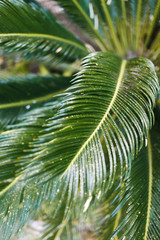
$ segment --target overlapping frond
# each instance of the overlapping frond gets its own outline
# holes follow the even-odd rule
[[[32,142],[39,138],[39,137],[47,119],[53,117],[57,110],[58,105],[61,99],[56,97],[51,99],[47,102],[40,105],[36,105],[36,108],[32,107],[22,114],[18,115],[14,124],[7,125],[7,131],[2,132],[0,135],[1,150],[0,151],[0,183],[1,189],[12,182],[18,176],[19,168],[23,170],[23,165],[25,164],[24,159],[28,160],[28,155],[36,151],[31,146]]]
[[[8,53],[16,52],[20,52],[21,55],[30,59],[35,57],[42,60],[59,62],[64,61],[74,61],[75,59],[84,57],[87,53],[87,49],[85,48],[84,44],[73,35],[59,23],[57,22],[55,18],[51,13],[44,9],[34,1],[16,0],[1,0],[0,3],[0,46]]]
[[[157,124],[151,132],[148,142],[148,146],[143,148],[136,159],[133,162],[132,168],[131,175],[127,181],[123,185],[116,197],[113,195],[116,200],[114,200],[108,204],[104,204],[105,207],[102,207],[100,211],[101,211],[100,219],[103,219],[101,223],[102,224],[98,230],[100,234],[98,239],[115,239],[138,240],[143,239],[147,240],[152,239],[159,239],[160,235],[159,215],[160,213],[159,209],[160,193],[160,186],[159,159],[158,144],[160,139],[159,136],[159,124]],[[110,233],[112,220],[116,227],[113,234]],[[107,211],[109,208],[110,204],[110,211],[107,216]]]
[[[137,58],[127,61],[108,53],[94,53],[85,58],[83,62],[82,69],[73,81],[73,85],[67,90],[66,95],[60,106],[61,106],[55,117],[49,121],[43,134],[37,142],[33,142],[33,146],[39,153],[27,162],[31,165],[25,169],[33,176],[36,170],[37,174],[44,172],[49,173],[53,176],[61,174],[61,179],[66,179],[66,188],[75,198],[79,192],[82,198],[88,193],[92,201],[91,192],[96,190],[98,195],[99,191],[103,191],[103,186],[110,188],[114,182],[116,174],[118,174],[125,179],[130,175],[131,161],[142,147],[145,140],[148,136],[148,130],[152,126],[153,116],[152,108],[154,106],[158,88],[158,80],[152,64],[149,60],[142,58]]]

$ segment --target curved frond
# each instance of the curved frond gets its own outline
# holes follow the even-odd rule
[[[160,235],[159,215],[160,215],[159,205],[160,203],[160,172],[159,155],[158,144],[160,143],[159,130],[159,124],[156,124],[149,137],[148,142],[148,146],[143,148],[134,161],[133,160],[131,175],[128,179],[123,185],[120,191],[116,194],[118,195],[112,194],[112,200],[108,205],[107,200],[101,208],[101,214],[99,215],[99,219],[103,219],[100,227],[98,227],[99,236],[98,239],[117,239],[121,240],[125,238],[127,240],[138,240],[143,239],[147,240],[152,239],[159,239]],[[112,231],[115,230],[111,235],[111,225],[112,221],[115,227]],[[108,213],[108,209],[111,211]]]
[[[29,165],[26,169],[31,175],[35,173],[47,172],[54,176],[61,174],[61,178],[66,180],[66,186],[68,183],[70,194],[74,190],[74,197],[79,193],[82,197],[86,194],[90,193],[96,190],[98,195],[100,190],[103,191],[103,186],[111,187],[115,179],[116,174],[125,179],[130,175],[131,165],[131,161],[142,147],[145,139],[148,137],[148,130],[152,125],[153,117],[153,113],[152,109],[155,103],[158,87],[158,80],[152,64],[149,60],[142,58],[136,58],[128,61],[122,60],[117,56],[107,53],[99,53],[90,54],[83,62],[82,69],[77,75],[73,81],[73,85],[67,90],[66,95],[60,106],[61,107],[54,118],[50,120],[46,126],[46,130],[37,142],[33,143],[33,147],[40,153],[28,161]]]
[[[85,48],[84,44],[73,35],[59,23],[58,23],[54,17],[51,13],[44,9],[34,1],[16,0],[1,0],[0,3],[0,46],[8,53],[16,52],[20,52],[21,56],[29,58],[29,59],[34,57],[46,60],[47,61],[53,61],[57,62],[64,61],[74,61],[75,59],[84,57],[87,53],[87,49]]]
[[[26,111],[22,111],[20,115],[19,113],[14,123],[10,122],[10,125],[6,125],[6,130],[0,134],[0,188],[1,190],[6,187],[6,185],[10,184],[17,177],[19,177],[19,168],[22,169],[24,164],[23,160],[28,159],[29,155],[35,152],[35,149],[32,148],[32,142],[36,140],[40,136],[45,124],[46,120],[54,116],[57,110],[60,101],[62,100],[61,97],[56,97],[51,99],[47,103],[36,104],[36,107],[32,106],[28,109]],[[9,112],[7,117],[13,122],[13,118],[9,118]],[[7,110],[6,113],[7,115]]]

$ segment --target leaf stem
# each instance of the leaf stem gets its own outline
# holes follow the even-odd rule
[[[0,109],[2,109],[14,107],[26,106],[27,105],[33,104],[33,102],[37,103],[38,102],[43,102],[49,99],[50,99],[56,95],[60,94],[60,92],[61,94],[63,90],[58,90],[60,91],[54,92],[44,96],[31,99],[22,101],[15,102],[9,103],[0,104]]]
[[[152,154],[152,149],[151,144],[150,137],[149,135],[148,142],[148,157],[149,177],[148,193],[148,201],[147,216],[145,231],[145,234],[143,239],[145,240],[149,239],[147,238],[148,234],[149,224],[150,219],[151,209],[152,193],[153,177],[153,172],[152,161],[153,163]]]
[[[115,46],[120,53],[122,57],[123,55],[122,47],[116,34],[116,31],[111,18],[106,4],[105,0],[101,0],[102,5],[105,15],[106,20],[108,23],[109,28],[110,32],[111,35]]]
[[[136,27],[135,32],[136,34],[135,47],[136,52],[138,49],[138,42],[140,34],[140,30],[141,24],[140,20],[142,7],[142,0],[139,0],[138,3],[137,12],[136,23]]]
[[[123,60],[121,66],[119,76],[117,81],[117,85],[113,96],[111,101],[102,119],[94,131],[91,135],[84,143],[75,156],[71,161],[66,169],[62,174],[60,178],[62,178],[68,170],[72,164],[76,161],[76,159],[80,156],[84,149],[94,136],[100,128],[110,111],[115,101],[120,87],[122,82],[125,71],[125,69],[127,62],[126,60]]]
[[[21,176],[16,177],[14,181],[10,183],[7,187],[0,192],[0,197],[4,194],[13,186],[21,179],[23,175],[19,175]]]
[[[35,33],[4,33],[6,34],[2,33],[4,34],[0,34],[0,40],[1,38],[14,37],[31,38],[36,38],[41,39],[39,38],[54,40],[61,42],[63,42],[69,44],[78,48],[84,51],[88,52],[85,46],[82,45],[67,39],[66,39],[52,35],[45,34]]]

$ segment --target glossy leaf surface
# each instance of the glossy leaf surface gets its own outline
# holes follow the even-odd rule
[[[107,53],[94,53],[85,58],[83,62],[82,69],[75,78],[71,87],[67,90],[66,95],[60,106],[59,110],[54,118],[50,120],[46,126],[46,131],[42,133],[42,138],[32,145],[41,153],[32,160],[33,171],[44,172],[50,173],[54,176],[62,173],[62,178],[66,178],[66,182],[70,183],[70,191],[74,190],[75,197],[80,187],[80,196],[84,196],[85,191],[91,192],[97,189],[98,193],[100,188],[106,184],[110,188],[115,180],[116,173],[125,178],[129,177],[131,161],[141,148],[148,135],[148,129],[152,126],[153,116],[152,108],[155,103],[155,99],[158,89],[158,80],[151,62],[143,58],[136,58],[128,61],[122,60],[114,55]],[[42,141],[45,145],[39,145]],[[107,150],[107,154],[103,153]]]

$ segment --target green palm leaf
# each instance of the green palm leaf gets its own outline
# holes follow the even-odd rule
[[[98,239],[117,239],[121,240],[125,238],[126,239],[136,240],[145,239],[159,239],[160,235],[159,215],[160,213],[159,209],[160,193],[160,181],[159,160],[158,143],[160,142],[159,131],[159,124],[157,124],[151,132],[151,136],[149,137],[148,144],[147,148],[143,148],[136,159],[133,162],[132,168],[131,175],[124,185],[121,190],[121,197],[115,197],[121,201],[116,208],[116,201],[112,201],[111,206],[112,207],[111,216],[108,220],[108,222],[104,220],[102,224],[103,231],[100,234]],[[111,221],[116,222],[116,227],[117,227],[112,235],[106,230],[110,229],[110,225]],[[108,208],[107,203],[104,208],[100,209],[103,213],[100,218],[105,219],[104,213]],[[99,231],[102,230],[100,226]]]
[[[57,110],[58,105],[62,98],[56,97],[45,103],[37,104],[36,107],[32,107],[26,111],[24,111],[16,117],[15,123],[9,123],[11,124],[6,126],[6,130],[0,134],[1,151],[0,152],[0,190],[3,190],[6,186],[14,181],[16,177],[19,177],[19,168],[21,169],[25,163],[23,161],[24,159],[28,159],[29,154],[35,152],[32,147],[32,142],[36,140],[40,136],[45,124],[46,120],[54,116]]]
[[[103,50],[107,49],[107,46],[104,39],[102,38],[101,33],[102,35],[101,27],[98,16],[94,11],[94,9],[91,1],[89,0],[78,0],[80,1],[74,0],[69,0],[71,1],[65,0],[56,0],[57,3],[62,7],[63,7],[66,12],[71,19],[75,21],[78,25],[82,27],[83,30],[86,30],[87,35],[88,33],[92,35],[97,42],[100,48]],[[71,10],[72,8],[72,12]]]
[[[7,53],[20,52],[22,56],[29,58],[29,59],[34,57],[41,58],[47,61],[54,61],[58,62],[63,60],[64,61],[72,61],[78,58],[84,57],[87,53],[87,50],[82,42],[75,37],[67,30],[61,25],[57,22],[53,15],[39,5],[35,1],[13,0],[1,0],[0,3],[0,47],[6,50]]]
[[[155,74],[153,65],[149,60],[142,58],[137,58],[127,61],[108,53],[96,53],[88,56],[83,62],[82,69],[73,81],[73,85],[67,90],[66,95],[57,114],[46,126],[46,130],[37,142],[33,143],[33,148],[37,149],[40,153],[33,159],[29,160],[28,170],[31,175],[35,170],[39,174],[42,172],[47,172],[54,176],[61,174],[61,178],[66,180],[66,185],[68,184],[71,193],[76,197],[80,188],[80,195],[83,197],[85,193],[90,193],[96,190],[98,195],[100,188],[103,192],[103,186],[111,187],[117,174],[126,179],[130,174],[131,161],[141,148],[145,140],[148,136],[148,129],[152,126],[153,116],[152,107],[154,106],[158,88],[158,80]]]
[[[1,71],[0,82],[0,127],[1,131],[9,124],[13,124],[20,115],[25,113],[34,108],[41,105],[44,101],[48,101],[55,95],[64,90],[64,89],[69,86],[70,77],[60,77],[55,75],[51,75],[45,76],[31,74],[25,75],[13,75],[5,74]]]

